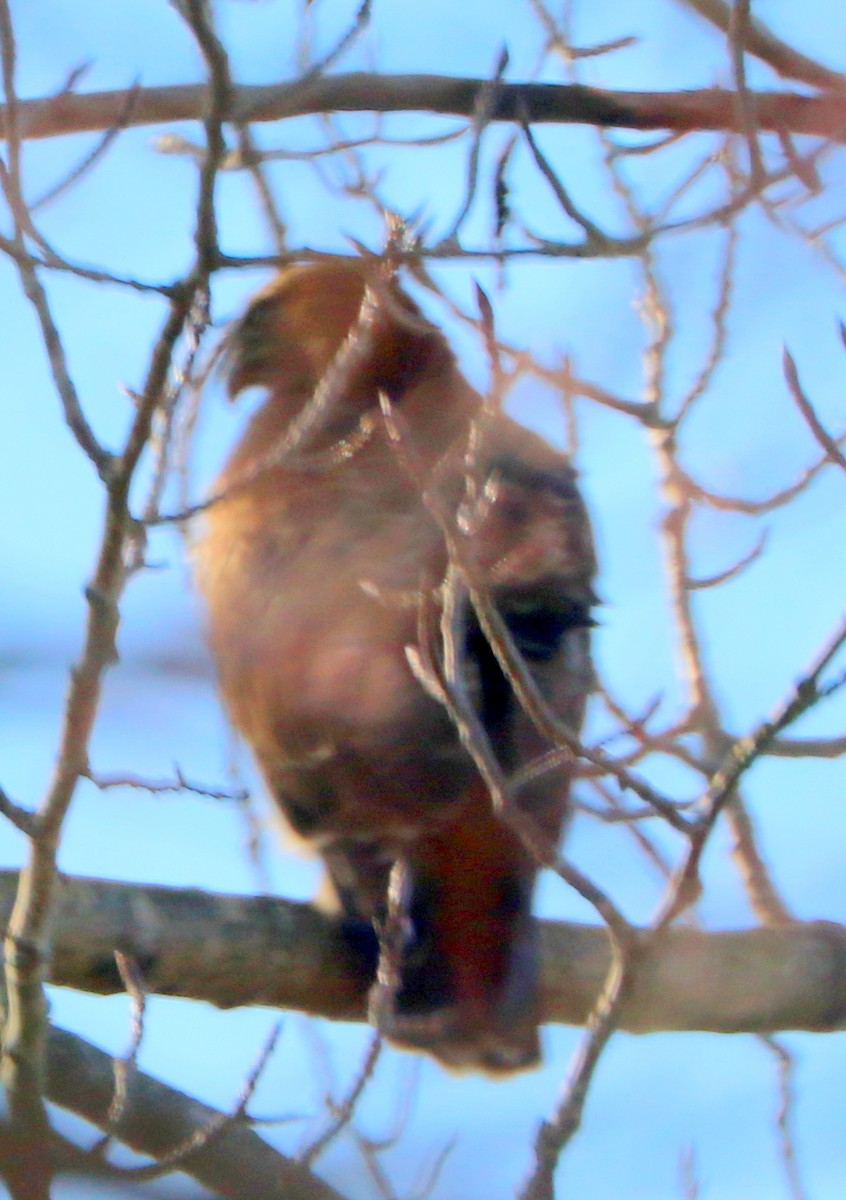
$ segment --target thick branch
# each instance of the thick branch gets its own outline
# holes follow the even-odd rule
[[[722,89],[663,92],[608,91],[577,84],[499,83],[489,120],[584,124],[645,130],[738,130],[736,94]],[[317,77],[273,85],[233,87],[231,121],[242,124],[252,121],[274,121],[307,114],[346,111],[387,113],[417,111],[472,118],[482,90],[488,86],[486,80],[432,75],[390,75],[362,72]],[[50,98],[17,102],[17,119],[21,138],[28,140],[110,128],[120,121],[136,126],[202,119],[207,101],[207,87],[199,84],[135,90],[128,117],[127,90],[81,94],[66,93]],[[750,92],[748,97],[758,130],[811,134],[846,141],[846,98],[836,94],[813,96],[775,92]],[[0,132],[5,136],[6,109],[0,106]]]
[[[179,1168],[222,1197],[260,1196],[264,1200],[342,1200],[341,1196],[304,1166],[280,1154],[243,1123],[234,1122],[187,1158]],[[127,1103],[117,1131],[118,1140],[141,1153],[157,1159],[220,1116],[219,1112],[141,1072],[134,1072],[130,1085]],[[110,1055],[72,1034],[52,1027],[49,1033],[47,1049],[47,1089],[50,1100],[105,1129],[115,1087],[114,1064]]]
[[[136,958],[151,992],[205,1000],[222,1007],[258,1004],[297,1009],[332,1019],[364,1020],[369,970],[342,934],[339,923],[307,906],[279,899],[226,896],[195,891],[66,878],[61,882],[55,916],[55,946],[51,977],[54,983],[107,995],[123,989],[114,960],[115,947]],[[631,1031],[692,1030],[771,1032],[782,1029],[831,1030],[846,1025],[846,928],[824,921],[783,927],[714,933],[672,928],[644,959],[637,986],[623,1008],[621,1027]],[[583,925],[545,922],[542,926],[544,1020],[578,1025],[585,1021],[609,971],[610,945],[605,929]],[[0,923],[8,918],[17,879],[12,871],[0,873]]]

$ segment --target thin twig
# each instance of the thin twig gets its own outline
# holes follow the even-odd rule
[[[352,1119],[357,1103],[367,1084],[372,1078],[384,1044],[381,1034],[375,1032],[372,1036],[363,1062],[355,1079],[346,1096],[339,1103],[326,1099],[331,1112],[331,1120],[324,1131],[297,1157],[306,1166],[311,1166],[321,1156],[331,1143]]]
[[[826,641],[808,669],[803,674],[771,717],[761,722],[753,732],[737,740],[727,753],[723,763],[712,779],[702,801],[707,814],[703,821],[712,819],[710,814],[724,802],[742,775],[780,732],[832,693],[833,687],[841,688],[844,684],[842,676],[837,678],[834,685],[826,685],[820,678],[846,643],[846,617]]]
[[[104,132],[95,145],[76,166],[61,179],[28,205],[30,213],[35,212],[54,201],[81,181],[103,157],[111,147],[121,132],[127,128],[140,85],[137,84],[127,92],[125,105],[116,122]]]
[[[213,788],[188,781],[177,764],[175,768],[175,778],[171,780],[156,780],[143,777],[130,772],[108,774],[96,773],[89,769],[84,772],[84,777],[90,780],[100,791],[123,787],[147,792],[153,795],[186,792],[210,799],[243,803],[248,797],[249,793],[247,788],[229,789]]]
[[[831,89],[846,89],[846,76],[825,66],[809,56],[803,54],[776,36],[764,22],[756,18],[747,20],[745,35],[745,49],[766,63],[781,75],[807,83],[816,88]],[[683,0],[707,20],[726,32],[730,29],[732,18],[732,6],[725,0]]]
[[[0,1],[0,49],[2,53],[2,70],[6,104],[6,135],[8,151],[8,166],[0,160],[0,179],[14,219],[14,236],[12,242],[23,289],[38,318],[55,385],[63,404],[66,421],[78,443],[105,481],[112,466],[112,458],[100,445],[83,412],[77,392],[70,376],[61,338],[33,261],[27,252],[26,233],[32,226],[25,200],[21,170],[19,110],[15,81],[16,53],[12,21],[8,0]]]
[[[753,187],[760,187],[765,176],[758,136],[754,105],[746,82],[745,55],[750,17],[750,0],[733,0],[728,36],[736,93],[736,103],[740,128],[748,148],[750,168],[750,179]]]
[[[329,67],[333,66],[354,43],[366,28],[371,16],[372,0],[361,0],[357,11],[350,25],[342,34],[336,43],[327,51],[323,57],[314,62],[300,78],[299,82],[302,87],[325,74]]]
[[[837,442],[826,430],[802,388],[794,358],[785,346],[783,353],[783,365],[785,375],[792,397],[813,435],[830,460],[846,471],[846,457],[840,449]]]
[[[715,771],[699,802],[701,814],[691,835],[687,854],[675,873],[672,887],[663,900],[656,918],[656,928],[663,928],[691,903],[699,889],[698,874],[700,860],[707,840],[720,814],[732,802],[739,779],[766,750],[769,743],[784,729],[830,694],[833,687],[842,688],[846,682],[843,675],[837,677],[834,684],[824,684],[821,677],[846,643],[846,618],[844,618],[805,672],[770,718],[761,722],[750,734],[736,740],[725,755],[719,769]],[[778,903],[772,914],[780,922],[789,919]]]
[[[130,1000],[131,1010],[131,1033],[129,1046],[124,1055],[114,1060],[114,1093],[105,1121],[105,1131],[102,1137],[90,1150],[93,1155],[102,1155],[111,1143],[126,1111],[132,1078],[137,1070],[137,1059],[144,1036],[147,995],[144,979],[136,961],[120,951],[115,951],[115,961]]]
[[[503,48],[500,52],[492,76],[479,91],[474,108],[471,127],[472,137],[470,152],[467,159],[467,171],[464,196],[461,206],[448,232],[444,236],[443,243],[449,245],[457,242],[460,230],[472,206],[477,190],[479,160],[483,135],[492,118],[498,104],[499,90],[509,59],[507,49]]]
[[[21,832],[30,838],[35,835],[38,827],[35,813],[19,805],[10,798],[4,789],[0,788],[0,815],[5,817]]]
[[[796,1065],[793,1054],[773,1035],[760,1035],[759,1040],[771,1053],[776,1060],[779,1084],[779,1105],[776,1117],[780,1153],[791,1200],[807,1200],[808,1195],[799,1172],[794,1132],[795,1116],[795,1102],[794,1079]]]
[[[590,1017],[587,1030],[573,1058],[562,1098],[552,1117],[542,1122],[535,1140],[535,1164],[533,1174],[518,1195],[518,1200],[555,1200],[554,1174],[561,1155],[580,1127],[589,1089],[602,1053],[616,1028],[621,1007],[634,976],[636,961],[633,942],[621,947],[615,939],[613,962],[607,979]]]
[[[185,1140],[166,1153],[160,1155],[154,1164],[132,1167],[117,1168],[122,1179],[138,1182],[158,1179],[188,1163],[193,1155],[207,1149],[227,1134],[232,1127],[246,1120],[246,1111],[266,1067],[276,1047],[283,1025],[280,1021],[274,1027],[244,1081],[238,1095],[237,1101],[231,1112],[223,1112],[210,1119]]]
[[[583,213],[573,202],[560,177],[554,170],[546,157],[542,152],[533,134],[527,114],[522,114],[520,120],[522,131],[536,164],[551,188],[560,206],[567,216],[581,228],[584,233],[588,243],[605,249],[617,240],[611,238]]]
[[[720,272],[720,280],[717,298],[711,317],[712,334],[710,351],[696,379],[684,398],[675,417],[675,423],[677,428],[701,397],[705,395],[724,356],[728,334],[728,318],[732,301],[738,237],[737,222],[731,221],[727,226],[725,243]]]
[[[711,588],[717,587],[735,578],[760,558],[766,547],[768,540],[768,534],[765,529],[759,537],[753,548],[731,566],[710,576],[695,578],[687,577],[686,586],[689,591],[705,590]]]
[[[714,492],[700,484],[678,465],[675,472],[675,482],[684,488],[690,498],[718,511],[740,513],[752,516],[763,515],[785,507],[807,490],[816,477],[830,462],[830,457],[827,452],[822,457],[803,470],[793,483],[759,500],[752,500],[743,497],[722,495]],[[836,438],[836,444],[846,443],[846,433]]]

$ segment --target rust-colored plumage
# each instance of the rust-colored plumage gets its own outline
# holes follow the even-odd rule
[[[448,568],[448,534],[500,612],[551,708],[576,730],[591,678],[587,644],[593,556],[587,520],[567,461],[549,445],[498,412],[482,414],[482,400],[460,374],[445,339],[392,279],[370,264],[333,263],[287,269],[253,302],[231,335],[230,391],[261,384],[268,393],[218,481],[226,496],[210,509],[197,551],[199,583],[207,601],[211,643],[227,708],[257,758],[270,790],[292,828],[321,852],[341,908],[353,920],[372,922],[384,914],[389,871],[399,857],[407,865],[409,934],[392,1009],[379,1020],[396,1042],[425,1048],[448,1065],[509,1072],[537,1061],[537,966],[530,906],[537,866],[515,833],[494,814],[486,788],[445,707],[414,676],[407,653],[429,629],[428,657],[438,658],[440,588]],[[468,602],[460,612],[460,656],[466,689],[506,778],[550,749],[515,699]],[[520,788],[517,801],[550,840],[558,838],[565,818],[571,769],[566,763],[537,774]]]

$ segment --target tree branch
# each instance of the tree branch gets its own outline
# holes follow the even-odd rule
[[[340,922],[306,905],[269,897],[241,897],[79,878],[62,878],[57,894],[51,982],[99,994],[114,994],[124,989],[114,958],[115,947],[137,960],[148,992],[203,1000],[224,1008],[250,1004],[296,1009],[332,1019],[365,1020],[371,973],[362,953],[345,937]],[[846,928],[826,921],[710,934],[682,928],[666,930],[645,953],[634,990],[623,1005],[620,1027],[631,1031],[690,1030],[772,1032],[784,1029],[831,1030],[846,1025]],[[606,979],[611,960],[610,940],[604,928],[578,924],[541,922],[543,958],[542,1006],[545,1022],[582,1024],[587,1018]],[[13,901],[17,875],[0,871],[0,924],[6,923]]]
[[[766,63],[782,76],[799,80],[816,87],[832,89],[846,89],[846,76],[825,66],[814,59],[803,54],[776,36],[762,20],[756,18],[749,21],[744,34],[745,49]],[[694,9],[703,17],[728,34],[731,25],[732,7],[723,0],[682,0],[690,7]]]
[[[242,1123],[234,1122],[180,1163],[178,1167],[218,1195],[237,1199],[252,1195],[267,1200],[343,1200],[338,1193],[303,1166],[282,1155]],[[128,1089],[128,1099],[116,1136],[126,1145],[140,1153],[162,1159],[174,1146],[223,1116],[218,1111],[141,1072],[135,1072]],[[114,1065],[111,1056],[79,1037],[54,1027],[49,1030],[47,1049],[47,1092],[49,1099],[101,1128],[107,1127],[114,1090]]]
[[[574,84],[503,82],[499,84],[489,120],[540,123],[573,123],[644,130],[666,129],[681,132],[740,129],[735,92],[718,88],[668,92],[611,91]],[[237,124],[274,121],[310,114],[346,111],[376,113],[421,111],[471,119],[488,80],[437,75],[391,75],[356,71],[277,84],[232,87],[230,120]],[[208,105],[208,88],[203,84],[137,89],[127,118],[128,90],[71,94],[16,102],[16,117],[20,139],[31,140],[110,128],[123,119],[128,125],[139,126],[201,119]],[[842,94],[802,95],[787,91],[748,92],[748,98],[759,130],[817,135],[841,142],[846,140],[846,99]],[[5,138],[9,109],[0,106],[0,134]]]

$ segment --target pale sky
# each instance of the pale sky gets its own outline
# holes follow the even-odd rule
[[[49,774],[66,677],[81,636],[84,585],[96,548],[102,503],[98,485],[63,424],[30,312],[8,260],[0,259],[5,431],[0,447],[4,578],[0,594],[0,783],[19,803],[34,805]],[[561,1193],[587,1200],[660,1200],[680,1196],[679,1158],[694,1147],[704,1198],[762,1200],[789,1195],[778,1163],[773,1123],[778,1101],[774,1061],[754,1039],[708,1035],[617,1036],[600,1069],[581,1130],[561,1169]],[[683,451],[684,463],[714,490],[758,498],[792,481],[815,456],[814,443],[789,401],[781,370],[782,345],[788,345],[829,429],[844,428],[841,278],[818,255],[753,209],[742,218],[734,319],[725,359]],[[217,706],[182,544],[172,533],[157,533],[151,551],[164,568],[134,581],[125,600],[121,666],[111,674],[91,756],[97,768],[164,778],[177,762],[190,779],[225,782],[233,747]],[[723,591],[700,593],[707,655],[733,727],[741,733],[773,708],[842,613],[846,579],[843,546],[844,482],[831,472],[794,509],[765,522],[772,536],[764,560]],[[411,1075],[420,1076],[407,1132],[386,1160],[399,1195],[411,1197],[444,1144],[458,1137],[433,1196],[439,1200],[505,1200],[526,1172],[532,1132],[554,1102],[579,1033],[561,1028],[546,1031],[544,1068],[506,1083],[451,1078],[431,1062],[393,1052],[360,1112],[363,1129],[382,1136]],[[578,466],[597,530],[603,601],[595,655],[621,698],[640,711],[661,691],[670,713],[679,696],[654,532],[660,512],[649,455],[639,433],[616,414],[585,409]],[[464,304],[477,277],[490,292],[502,336],[553,364],[570,351],[581,374],[626,397],[640,396],[642,335],[634,305],[640,284],[631,262],[559,260],[509,267],[504,290],[491,264],[444,265],[437,279]],[[189,262],[195,170],[186,159],[156,153],[154,129],[128,130],[85,182],[43,212],[43,231],[68,258],[156,282],[173,279]],[[193,798],[98,792],[86,785],[72,808],[60,862],[66,872],[248,893],[259,885],[243,851],[244,827],[232,808]],[[22,96],[58,91],[73,68],[91,62],[80,86],[87,90],[195,81],[202,71],[191,41],[164,0],[135,0],[109,7],[87,0],[15,3]],[[510,79],[524,78],[537,63],[538,29],[524,0],[374,1],[373,30],[338,68],[485,75],[507,43]],[[797,916],[846,921],[842,764],[772,760],[757,767],[748,790],[776,876]],[[138,387],[163,308],[151,298],[55,275],[49,289],[86,411],[106,444],[117,443],[129,417],[125,388]],[[585,82],[623,88],[689,88],[730,79],[721,38],[679,4],[651,0],[636,6],[585,3],[577,11],[576,40],[583,45],[634,33],[639,44],[586,65]],[[218,1014],[207,1006],[153,999],[141,1066],[217,1105],[230,1105],[275,1016],[262,1010]],[[798,1063],[798,1151],[809,1198],[836,1200],[846,1167],[846,1118],[841,1100],[846,1038],[789,1035]],[[719,233],[664,240],[657,261],[680,316],[668,361],[668,388],[679,396],[700,368],[709,337]],[[379,224],[362,203],[329,199],[308,165],[284,162],[272,174],[295,244],[342,250],[349,234],[377,244]],[[218,7],[237,80],[259,83],[292,75],[292,32],[299,4],[221,2]],[[462,148],[432,152],[382,151],[385,196],[442,233],[460,206],[464,177]],[[568,850],[637,921],[648,921],[661,887],[623,832],[579,817]],[[257,1112],[316,1113],[321,1097],[313,1035],[293,1016],[253,1106]],[[626,226],[605,185],[591,131],[544,129],[537,137],[582,207],[614,233]],[[842,68],[846,9],[827,0],[804,6],[773,0],[753,10],[806,51]],[[54,1019],[119,1052],[129,1039],[127,1002],[55,992]],[[696,574],[721,571],[753,547],[762,524],[710,512],[696,522]],[[219,185],[223,249],[235,255],[267,252],[250,187],[238,176]],[[746,925],[750,919],[720,831],[708,858],[704,920],[715,927]],[[244,417],[224,404],[219,383],[212,383],[204,410],[195,471],[195,495],[201,494]],[[89,136],[27,146],[29,196],[40,195],[93,145]],[[572,237],[548,189],[522,159],[514,200],[537,232]],[[274,891],[302,899],[312,894],[319,868],[285,853],[270,836],[267,866]],[[351,1141],[342,1138],[321,1163],[321,1171],[353,1200],[375,1195]],[[564,423],[551,395],[526,387],[513,400],[516,415],[556,440]],[[320,1026],[340,1081],[354,1077],[368,1031]],[[681,177],[698,140],[635,169],[655,195],[666,194]],[[232,316],[266,272],[222,275],[215,283],[215,319]],[[545,880],[537,903],[545,915],[592,921],[590,909],[555,881]],[[320,125],[305,119],[259,130],[261,145],[295,149],[315,144]],[[484,384],[484,357],[467,330],[434,306],[475,383]],[[330,45],[355,5],[314,0],[315,43]],[[823,171],[830,191],[816,203],[819,215],[843,211],[844,159],[833,157]],[[801,733],[843,733],[843,700],[814,715]],[[482,199],[466,225],[466,242],[482,246],[490,230],[490,205]],[[386,132],[441,132],[449,123],[419,116],[387,122]],[[0,867],[21,862],[21,838],[0,826]],[[301,1123],[268,1133],[289,1149],[306,1136]],[[507,131],[496,130],[481,166],[487,170]],[[682,775],[667,770],[664,787],[687,787]],[[753,67],[751,81],[773,87],[769,72]],[[337,123],[345,135],[361,127],[347,116]]]

